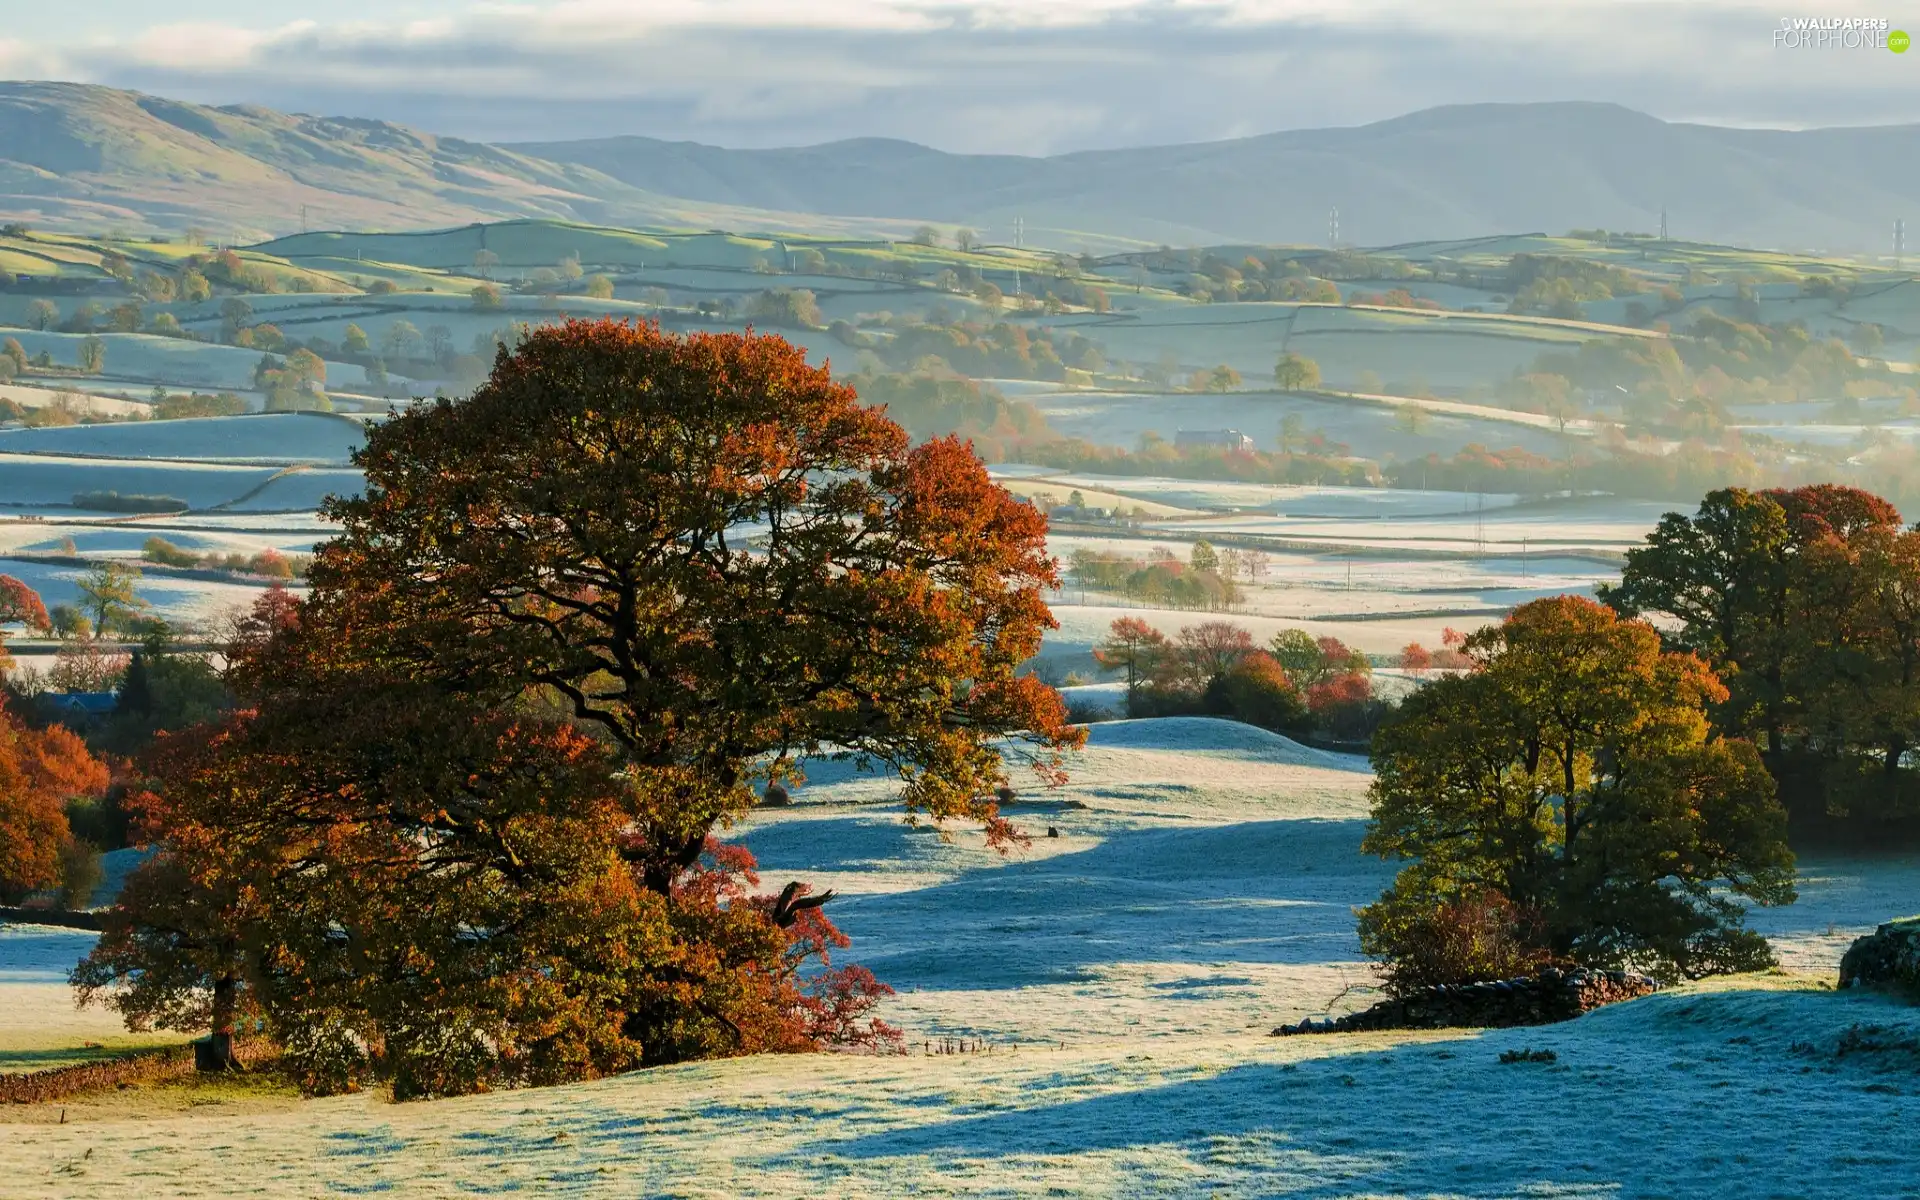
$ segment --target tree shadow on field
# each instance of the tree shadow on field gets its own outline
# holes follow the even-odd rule
[[[1359,854],[1362,820],[1294,819],[1187,828],[1116,828],[1090,849],[974,867],[950,882],[910,890],[843,896],[829,911],[855,942],[849,955],[897,988],[996,990],[1085,979],[1105,964],[1141,962],[1210,965],[1223,962],[1298,965],[1351,961],[1357,957],[1352,907],[1372,901],[1392,876],[1393,866]],[[862,869],[862,865],[928,854],[935,835],[879,821],[845,816],[754,829],[744,840],[767,867],[767,876]]]
[[[1097,1063],[1025,1080],[1022,1100],[1066,1089],[1078,1095],[1060,1102],[960,1113],[942,1122],[811,1144],[808,1153],[832,1168],[869,1174],[887,1160],[964,1162],[974,1171],[1033,1170],[1037,1159],[1110,1153],[1120,1167],[1178,1178],[1180,1195],[1223,1184],[1236,1195],[1319,1196],[1367,1195],[1689,1197],[1920,1195],[1910,1173],[1911,1157],[1886,1138],[1920,1112],[1910,1089],[1864,1089],[1856,1071],[1802,1073],[1784,1049],[1728,1041],[1717,1021],[1697,1030],[1657,1018],[1699,997],[1657,996],[1607,1010],[1617,1019],[1476,1034],[1376,1051],[1347,1050],[1330,1038],[1321,1057],[1156,1075],[1150,1060]],[[1501,1064],[1502,1050],[1553,1047],[1558,1062]],[[1773,1021],[1793,1021],[1791,997],[1761,999]]]

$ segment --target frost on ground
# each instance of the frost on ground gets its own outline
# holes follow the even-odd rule
[[[52,927],[0,924],[0,1072],[37,1069],[71,1062],[90,1043],[120,1045],[154,1039],[129,1038],[119,1019],[103,1009],[76,1010],[66,973],[90,949],[94,934]],[[180,1040],[171,1036],[159,1040]]]
[[[1393,868],[1358,854],[1369,777],[1361,760],[1308,749],[1250,727],[1197,718],[1100,724],[1063,790],[1026,788],[1011,813],[1033,837],[1031,848],[1001,859],[969,832],[903,827],[890,782],[843,763],[814,763],[791,808],[756,812],[736,831],[761,859],[764,887],[798,877],[842,892],[831,911],[855,941],[849,954],[901,989],[885,1010],[914,1043],[908,1057],[780,1056],[661,1069],[583,1085],[404,1106],[351,1096],[279,1110],[141,1117],[78,1105],[68,1124],[7,1112],[0,1196],[94,1196],[137,1180],[143,1194],[308,1195],[379,1191],[431,1196],[476,1192],[691,1197],[964,1195],[1506,1197],[1920,1196],[1920,1158],[1909,1135],[1920,1112],[1920,1010],[1866,994],[1832,994],[1787,975],[1696,985],[1539,1030],[1269,1038],[1273,1024],[1371,999],[1340,991],[1364,980],[1350,908],[1375,896]],[[1831,977],[1839,943],[1914,903],[1915,867],[1839,860],[1812,864],[1801,904],[1760,920],[1791,962]],[[941,1037],[985,1041],[992,1053],[928,1056],[922,1047]],[[1554,1062],[1499,1063],[1503,1050],[1553,1050]],[[49,961],[85,945],[39,943]]]

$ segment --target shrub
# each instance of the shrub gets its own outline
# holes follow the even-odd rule
[[[72,507],[96,511],[132,513],[168,513],[185,511],[191,507],[185,500],[172,496],[144,494],[123,494],[110,490],[75,493],[71,501]]]
[[[101,795],[78,796],[68,800],[65,806],[65,815],[74,838],[106,851],[120,849],[129,845],[130,817],[125,807],[125,785],[116,784]]]
[[[142,556],[146,561],[165,566],[182,567],[193,567],[199,564],[200,557],[158,536],[153,536],[146,540],[142,548]]]
[[[1349,670],[1314,685],[1307,692],[1307,706],[1317,724],[1330,736],[1338,740],[1359,742],[1368,740],[1389,711],[1389,706],[1373,696],[1371,682],[1363,675]]]
[[[1233,666],[1219,681],[1217,692],[1228,714],[1244,722],[1279,732],[1298,730],[1308,724],[1309,714],[1306,705],[1279,662],[1265,652],[1254,652]]]
[[[1413,901],[1390,890],[1380,903],[1364,911],[1360,925],[1361,943],[1366,952],[1382,959],[1385,988],[1391,995],[1404,996],[1430,987],[1499,980],[1531,974],[1553,963],[1550,955],[1537,948],[1539,915],[1524,911],[1496,891],[1476,891],[1434,904]]]
[[[94,892],[104,877],[99,848],[92,843],[76,838],[69,838],[62,846],[60,854],[60,868],[61,872],[60,895],[62,906],[70,910],[79,910],[88,907]]]

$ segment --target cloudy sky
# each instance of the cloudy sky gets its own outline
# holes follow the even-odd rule
[[[1444,103],[1570,99],[1616,101],[1668,119],[1779,127],[1920,122],[1920,53],[1775,48],[1772,35],[1783,9],[1735,0],[1006,0],[532,0],[468,3],[440,0],[94,0],[60,3],[8,0],[0,34],[0,78],[85,80],[213,103],[250,102],[311,113],[384,118],[489,141],[634,133],[739,146],[794,145],[855,136],[898,136],[958,151],[1028,153],[1225,138],[1282,129],[1358,124]],[[1901,13],[1816,7],[1808,15],[1887,17],[1900,29]]]

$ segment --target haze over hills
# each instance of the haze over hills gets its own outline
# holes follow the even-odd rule
[[[1572,103],[1443,107],[1365,126],[1278,133],[1231,141],[1033,157],[951,154],[908,142],[862,139],[794,149],[737,150],[639,137],[494,145],[438,136],[385,122],[290,115],[252,106],[210,107],[81,84],[0,82],[0,218],[54,227],[177,230],[194,224],[235,240],[312,228],[409,229],[530,215],[613,224],[662,224],[869,234],[923,220],[974,226],[993,240],[1010,240],[1017,216],[1034,243],[1072,248],[1114,243],[1324,242],[1329,208],[1339,207],[1342,241],[1367,245],[1579,226],[1654,231],[1666,206],[1674,237],[1759,246],[1884,252],[1920,181],[1920,126],[1799,131],[1745,130],[1665,122],[1615,105]]]
[[[948,154],[909,143],[863,139],[795,149],[741,151],[636,137],[514,145],[520,153],[592,168],[618,180],[687,198],[829,213],[888,212],[1001,229],[1021,215],[1030,228],[1076,229],[1171,242],[1322,242],[1330,208],[1339,207],[1342,240],[1370,246],[1508,231],[1590,227],[1654,231],[1663,205],[1672,212],[1674,236],[1745,245],[1885,251],[1893,220],[1909,208],[1920,179],[1920,126],[1788,132],[1669,123],[1613,104],[1544,104],[1447,106],[1365,126],[1283,132],[1237,140],[1031,158]]]

